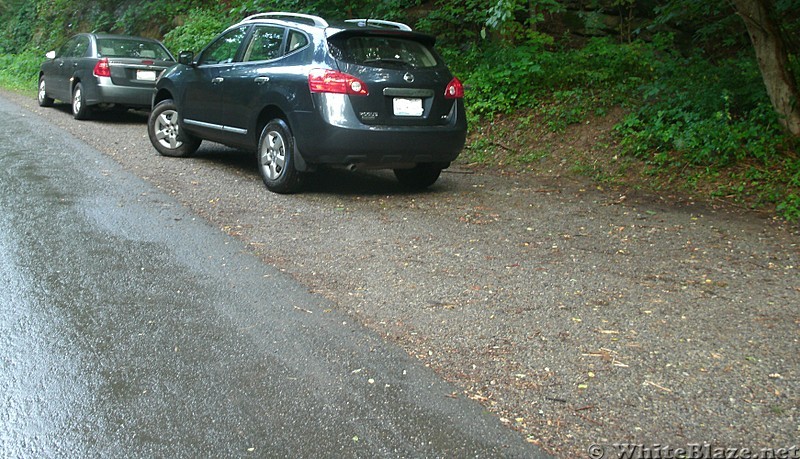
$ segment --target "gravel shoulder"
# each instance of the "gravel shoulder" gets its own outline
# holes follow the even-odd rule
[[[252,155],[207,142],[192,160],[160,157],[148,142],[144,113],[101,113],[96,121],[73,121],[65,104],[42,110],[31,97],[3,91],[2,95],[112,157],[123,166],[171,195],[222,230],[243,240],[256,255],[288,273],[430,367],[462,390],[448,396],[473,398],[530,441],[559,457],[585,456],[588,445],[632,442],[680,447],[699,442],[727,448],[791,447],[800,435],[800,231],[757,214],[680,199],[601,190],[578,180],[529,174],[509,176],[472,170],[456,163],[427,193],[403,193],[391,174],[330,171],[313,176],[303,194],[287,196],[272,194],[263,187]]]

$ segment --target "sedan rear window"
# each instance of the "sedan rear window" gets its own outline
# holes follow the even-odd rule
[[[164,48],[153,42],[145,41],[122,39],[115,38],[113,39],[97,39],[98,52],[101,57],[136,58],[146,58],[160,60],[172,60],[172,58]]]
[[[361,65],[385,68],[428,68],[435,67],[439,64],[436,58],[426,45],[413,40],[395,37],[369,36],[352,36],[342,40],[332,41],[331,46],[337,58],[346,62]]]

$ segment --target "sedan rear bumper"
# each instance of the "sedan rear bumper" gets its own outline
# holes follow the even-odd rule
[[[143,107],[150,108],[153,94],[153,86],[140,86],[136,87],[130,86],[120,86],[112,83],[111,78],[103,77],[96,78],[97,85],[85,85],[84,89],[86,102],[88,105],[107,104],[117,104],[134,107]]]

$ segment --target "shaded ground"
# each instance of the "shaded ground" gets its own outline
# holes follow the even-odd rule
[[[796,227],[787,227],[761,215],[676,196],[658,196],[618,189],[600,189],[571,174],[569,150],[554,137],[543,156],[549,166],[526,172],[503,173],[458,163],[428,193],[403,193],[389,173],[353,174],[333,170],[314,176],[304,194],[284,196],[268,193],[259,178],[251,155],[208,143],[193,160],[168,159],[157,155],[147,139],[143,114],[103,114],[97,122],[72,121],[66,106],[40,110],[32,98],[5,93],[11,99],[104,152],[130,170],[168,192],[221,229],[246,241],[254,252],[332,300],[342,312],[350,314],[431,367],[462,390],[449,396],[477,400],[526,438],[563,458],[583,454],[591,443],[645,442],[679,447],[706,442],[723,447],[789,447],[800,437],[800,275],[800,237]],[[589,147],[603,129],[568,131],[564,139],[583,139]]]

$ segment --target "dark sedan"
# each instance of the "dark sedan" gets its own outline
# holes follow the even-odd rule
[[[47,59],[41,66],[38,87],[38,101],[40,106],[51,106],[55,100],[71,103],[73,116],[77,119],[87,119],[95,107],[149,108],[156,80],[165,69],[176,63],[171,53],[157,40],[140,37],[94,33],[82,33],[74,36],[57,51],[51,51],[46,54]]]

